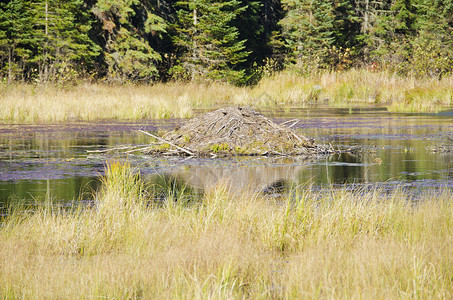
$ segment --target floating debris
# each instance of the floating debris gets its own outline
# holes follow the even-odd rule
[[[436,146],[430,146],[426,147],[426,150],[430,152],[437,153],[453,153],[453,146],[445,145],[438,145]]]
[[[430,152],[437,153],[453,153],[453,135],[449,134],[451,135],[446,135],[443,140],[444,140],[444,142],[439,144],[426,147],[426,150]]]

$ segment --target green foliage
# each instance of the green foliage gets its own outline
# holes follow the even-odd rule
[[[372,65],[402,75],[440,78],[453,72],[453,0],[281,0],[180,0],[73,0],[8,0],[0,2],[0,78],[9,83],[15,80],[46,82],[57,82],[61,87],[76,82],[81,78],[103,78],[109,81],[123,82],[127,81],[144,82],[173,79],[228,82],[240,85],[257,83],[262,77],[270,76],[286,67],[306,76],[312,76],[320,69],[339,70]]]
[[[245,62],[240,66],[246,70],[247,82],[250,84],[256,83],[261,77],[283,69],[285,52],[286,50],[283,42],[278,33],[279,26],[278,23],[282,16],[282,9],[280,1],[272,0],[257,1],[251,0],[242,0],[242,4],[245,8],[238,16],[234,22],[239,32],[239,40],[245,40],[245,49],[251,53]]]
[[[358,3],[354,0],[334,0],[333,3],[333,14],[334,18],[333,23],[333,35],[335,39],[334,45],[338,47],[345,48],[351,48],[360,46],[361,44],[360,38],[361,34],[361,20],[360,16],[356,7]]]
[[[371,59],[379,62],[388,69],[402,75],[410,74],[419,77],[439,77],[452,73],[453,45],[453,24],[451,17],[453,10],[453,4],[449,1],[413,0],[398,0],[392,2],[387,11],[379,16],[374,30],[370,33],[368,42],[372,49]]]
[[[411,61],[412,73],[419,77],[436,77],[440,78],[445,75],[450,75],[453,70],[453,46],[452,42],[445,43],[440,39],[428,39],[420,35],[415,41],[413,47],[413,53]]]
[[[431,1],[422,1],[418,11],[424,16],[418,22],[419,29],[417,37],[414,41],[414,48],[412,62],[416,76],[421,76],[440,77],[451,74],[453,70],[453,1],[449,0]]]
[[[18,1],[14,0],[1,5],[0,24],[0,48],[2,48],[1,57],[8,57],[6,65],[9,78],[21,75],[22,79],[29,79],[36,78],[43,82],[73,79],[87,70],[100,52],[100,48],[89,38],[88,33],[91,28],[91,22],[83,0],[70,1],[66,0],[30,1]]]
[[[283,0],[282,3],[287,13],[285,17],[280,22],[283,29],[283,36],[290,50],[293,62],[305,64],[310,63],[314,63],[313,67],[325,67],[328,54],[328,50],[334,41],[333,30],[334,22],[333,7],[333,3],[330,1],[312,0],[314,1],[304,0]]]
[[[33,35],[33,16],[31,12],[31,2],[27,1],[13,0],[12,1],[0,3],[0,64],[1,72],[6,74],[10,83],[15,78],[19,79],[30,62],[29,61],[33,54],[33,49],[37,44],[37,37]]]
[[[107,78],[111,80],[121,81],[134,80],[149,80],[157,77],[158,74],[157,63],[161,61],[161,55],[150,46],[150,36],[164,34],[166,31],[167,26],[164,20],[153,13],[152,8],[147,2],[141,2],[137,0],[125,0],[121,1],[99,0],[93,10],[94,13],[102,23],[103,34],[106,41],[104,50],[105,60],[107,67]],[[137,22],[137,12],[141,13],[140,18]]]
[[[228,151],[230,148],[228,144],[226,143],[222,143],[218,144],[213,144],[209,146],[209,150],[213,152],[213,153],[217,153],[223,151]]]
[[[244,11],[245,7],[241,6],[241,2],[236,0],[224,1],[198,0],[196,1],[180,1],[176,3],[178,21],[174,28],[177,33],[174,37],[174,41],[178,48],[179,58],[177,65],[171,70],[175,78],[195,80],[207,80],[224,81],[234,83],[241,83],[244,78],[245,73],[244,69],[238,69],[239,65],[244,62],[249,54],[245,49],[245,40],[239,40],[239,32],[234,23],[240,13]]]
[[[81,75],[86,71],[100,52],[100,47],[89,38],[88,33],[91,28],[91,22],[88,12],[84,9],[86,4],[81,0],[72,1],[66,0],[47,0],[33,3],[35,14],[35,33],[39,39],[36,55],[32,61],[36,63],[39,73],[39,79],[44,82],[49,81],[66,81],[68,74]],[[68,78],[71,80],[75,78]]]

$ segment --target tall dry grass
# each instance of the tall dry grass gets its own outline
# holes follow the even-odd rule
[[[205,194],[199,203],[189,205],[171,196],[164,206],[153,206],[144,195],[149,188],[129,166],[117,163],[109,165],[103,188],[97,196],[97,203],[94,207],[76,208],[66,211],[43,208],[33,213],[16,210],[7,217],[0,230],[0,297],[34,299],[119,298],[332,298],[392,299],[397,298],[451,298],[453,294],[453,219],[452,192],[448,188],[437,195],[426,194],[420,203],[411,203],[402,191],[389,194],[379,190],[365,191],[332,190],[327,193],[320,193],[307,189],[298,189],[286,199],[271,200],[252,193],[231,193],[226,185],[219,185]]]
[[[0,84],[0,119],[8,121],[32,123],[45,122],[53,122],[81,120],[118,119],[149,119],[186,118],[191,116],[195,107],[200,107],[206,102],[213,104],[228,97],[234,92],[234,88],[219,84],[205,86],[198,84],[178,84],[174,83],[150,85],[135,85],[113,86],[98,84],[84,84],[64,89],[52,85],[42,86],[18,83],[9,86]]]
[[[271,77],[264,78],[253,90],[255,94],[267,94],[277,102],[292,103],[302,103],[320,101],[328,102],[336,106],[347,106],[353,104],[378,104],[386,106],[390,111],[413,112],[436,112],[443,109],[447,106],[453,106],[453,77],[444,78],[440,80],[433,78],[418,79],[413,77],[402,77],[386,72],[371,72],[363,69],[359,70],[355,69],[343,72],[327,72],[318,74],[312,77],[302,78],[295,73],[287,72],[278,73]],[[320,92],[313,88],[317,85],[321,87]]]
[[[370,72],[366,70],[351,70],[341,73],[327,72],[307,77],[303,77],[293,72],[284,72],[263,78],[255,87],[238,87],[217,83],[204,84],[190,83],[173,83],[149,85],[132,85],[114,86],[99,84],[83,84],[65,89],[50,85],[43,86],[16,83],[11,85],[0,84],[0,119],[7,121],[32,123],[41,122],[53,122],[77,120],[116,119],[183,118],[192,116],[194,109],[216,107],[222,105],[250,105],[256,107],[273,107],[286,104],[295,105],[303,105],[316,102],[327,102],[334,106],[366,105],[377,104],[385,106],[392,111],[435,112],[453,105],[453,77],[439,79],[421,79],[401,77],[385,72]]]

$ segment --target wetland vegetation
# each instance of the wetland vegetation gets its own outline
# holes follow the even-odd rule
[[[453,9],[450,1],[400,0],[369,1],[355,0],[271,0],[123,1],[97,0],[8,0],[0,4],[0,298],[68,299],[79,298],[378,298],[453,298],[452,121],[450,112],[441,112],[453,107]],[[258,158],[254,161],[189,158],[157,158],[131,152],[115,155],[114,149],[147,149],[149,137],[136,137],[139,130],[157,133],[174,129],[184,119],[225,106],[249,106],[277,119],[276,126],[293,120],[298,136],[314,137],[323,142],[367,149],[364,153],[332,155],[320,160]],[[212,154],[245,150],[220,141],[204,147]],[[182,142],[189,144],[195,136],[182,134]],[[105,161],[128,158],[133,164]],[[164,143],[158,150],[168,152],[171,147]],[[422,112],[427,114],[396,114],[392,112]],[[158,180],[145,180],[145,175],[159,176]],[[54,191],[60,191],[58,200],[51,199]]]
[[[154,190],[143,182],[137,170],[124,163],[110,163],[101,187],[92,206],[76,205],[70,210],[48,206],[31,211],[17,205],[1,220],[0,241],[0,295],[4,298],[198,298],[356,298],[452,298],[453,259],[450,252],[453,239],[453,210],[451,189],[444,189],[435,194],[424,194],[416,201],[399,189],[389,192],[377,189],[331,189],[328,193],[311,189],[307,186],[295,186],[287,196],[277,199],[250,192],[231,192],[226,182],[206,191],[198,203],[179,201],[180,194],[168,192],[163,205],[154,205],[147,191]]]
[[[277,73],[270,77],[265,77],[254,87],[238,87],[223,83],[188,83],[178,82],[147,85],[140,84],[108,85],[97,83],[87,83],[65,88],[50,84],[46,85],[18,83],[10,84],[0,84],[0,118],[5,122],[33,123],[64,122],[88,120],[116,119],[185,118],[192,117],[197,109],[218,108],[219,106],[242,105],[269,109],[287,105],[306,107],[318,104],[327,104],[331,107],[373,106],[386,107],[389,111],[410,112],[438,112],[453,106],[453,77],[445,77],[440,80],[431,78],[425,79],[402,77],[386,72],[372,72],[365,70],[350,70],[343,72],[328,72],[308,77],[304,77],[292,72]]]
[[[266,1],[236,0],[227,1],[203,0],[191,2],[169,0],[155,1],[137,1],[79,0],[69,3],[63,0],[10,0],[0,4],[0,118],[8,122],[45,122],[107,119],[190,118],[198,108],[236,104],[253,106],[328,102],[338,106],[350,106],[355,103],[383,105],[391,111],[436,112],[452,105],[453,72],[452,7],[442,2],[419,0],[404,1],[398,0],[375,1],[343,0],[316,1],[300,0]]]
[[[0,296],[4,298],[207,298],[382,298],[449,298],[453,295],[451,246],[453,239],[453,226],[451,154],[426,151],[425,146],[442,141],[446,146],[451,145],[452,116],[391,114],[373,111],[363,115],[344,113],[326,115],[324,109],[316,116],[313,110],[296,108],[292,115],[282,114],[289,120],[299,117],[298,130],[305,135],[349,145],[360,143],[375,151],[359,157],[326,157],[324,162],[273,161],[252,163],[253,168],[240,161],[213,161],[211,167],[199,161],[188,162],[174,161],[173,165],[190,169],[184,182],[198,183],[202,190],[195,190],[181,181],[164,179],[153,186],[127,164],[113,163],[108,166],[100,186],[90,201],[65,201],[45,202],[33,207],[19,200],[10,201],[10,210],[1,217],[0,238]],[[70,126],[5,125],[2,129],[2,187],[13,179],[23,185],[24,197],[39,187],[35,177],[44,180],[41,185],[51,197],[53,190],[49,178],[68,180],[73,183],[59,185],[59,189],[79,189],[80,176],[97,176],[109,155],[87,155],[86,149],[109,149],[128,144],[139,146],[149,142],[146,136],[132,134],[145,125],[149,131],[157,130],[157,120],[124,125],[105,123],[94,125],[75,122]],[[287,194],[274,196],[244,189],[251,180],[262,178],[265,183],[283,178],[295,183]],[[130,155],[131,161],[143,168],[139,174],[164,173],[170,162]],[[226,175],[237,185],[221,182]],[[316,180],[314,187],[305,184]],[[268,113],[275,111],[271,106]]]

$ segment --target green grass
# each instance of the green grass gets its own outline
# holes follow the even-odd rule
[[[189,204],[177,201],[178,193],[173,193],[166,205],[152,205],[145,191],[152,190],[140,178],[137,172],[126,164],[114,163],[108,167],[102,188],[97,195],[95,207],[76,207],[70,211],[42,208],[32,213],[17,209],[4,220],[0,232],[0,298],[54,299],[101,298],[217,298],[331,298],[395,299],[453,298],[453,216],[452,191],[446,188],[437,195],[426,194],[418,204],[408,201],[408,196],[401,191],[388,194],[379,190],[366,191],[360,190],[333,189],[327,194],[300,187],[285,199],[271,200],[249,192],[233,193],[223,184],[205,192],[200,202]]]
[[[190,83],[174,83],[147,85],[125,85],[119,86],[87,83],[63,89],[56,86],[14,83],[10,85],[0,83],[0,119],[5,121],[30,123],[51,122],[60,122],[80,120],[119,119],[142,119],[187,118],[193,115],[194,109],[217,107],[221,105],[247,105],[270,108],[283,105],[304,105],[317,101],[322,103],[327,102],[332,106],[371,105],[375,104],[387,107],[390,111],[436,112],[453,105],[453,77],[438,79],[426,79],[404,78],[384,72],[371,72],[364,70],[351,70],[342,73],[330,72],[315,75],[307,78],[288,71],[263,78],[255,87],[238,87],[217,83],[204,84]]]

